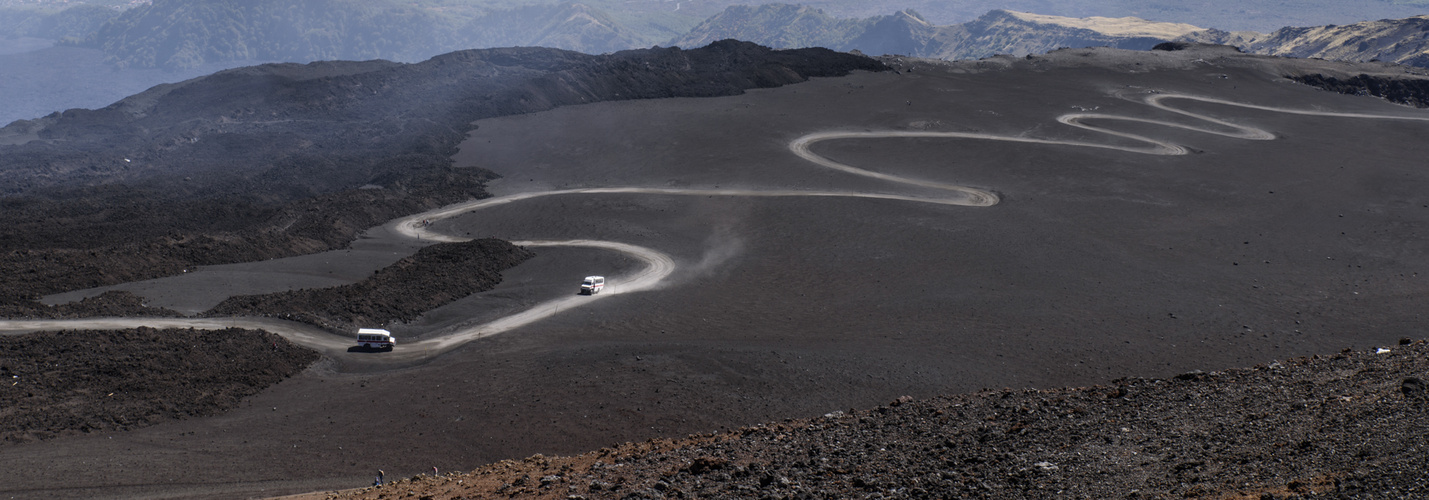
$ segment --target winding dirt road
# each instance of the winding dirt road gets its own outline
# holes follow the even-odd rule
[[[1298,115],[1342,118],[1429,121],[1429,117],[1381,115],[1278,108],[1182,94],[1151,93],[1120,96],[1195,120],[1205,125],[1086,112],[1064,114],[1056,118],[1058,123],[1146,145],[1135,147],[1115,144],[963,132],[906,131],[832,131],[811,133],[793,140],[787,146],[792,153],[817,165],[846,173],[894,183],[946,191],[947,197],[934,197],[841,191],[656,188],[644,187],[603,187],[530,192],[460,203],[396,220],[395,230],[406,237],[430,241],[459,242],[467,239],[431,231],[429,222],[533,198],[579,194],[642,194],[688,196],[786,197],[847,197],[987,208],[1000,202],[997,193],[969,186],[875,172],[840,163],[812,151],[814,144],[836,140],[892,138],[935,138],[984,140],[1016,143],[1097,148],[1152,155],[1186,155],[1187,148],[1141,134],[1110,129],[1088,122],[1126,122],[1179,129],[1244,140],[1272,140],[1277,137],[1268,131],[1169,106],[1167,100],[1186,100],[1256,110]],[[592,296],[570,296],[544,302],[522,312],[479,325],[458,328],[418,342],[400,343],[393,352],[382,355],[379,363],[408,364],[428,359],[477,339],[506,332],[597,301],[609,296],[655,289],[677,268],[673,258],[657,250],[619,242],[591,240],[543,240],[512,242],[526,247],[584,247],[620,252],[645,262],[645,268],[629,276],[614,277],[604,293]],[[271,318],[102,318],[71,320],[0,320],[0,334],[59,329],[112,329],[137,327],[218,329],[235,327],[265,329],[330,356],[343,356],[354,342],[306,325],[273,319]]]

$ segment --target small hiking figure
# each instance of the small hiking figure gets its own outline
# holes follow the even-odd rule
[[[438,472],[438,468],[434,466],[433,469],[433,476],[435,477],[439,475]]]
[[[380,486],[383,484],[384,474],[383,470],[379,470],[372,486]]]

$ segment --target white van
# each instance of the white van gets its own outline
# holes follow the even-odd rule
[[[605,280],[603,276],[586,276],[581,286],[580,294],[593,295],[600,292],[605,285]]]
[[[381,349],[390,350],[394,348],[396,340],[389,331],[382,329],[376,329],[360,328],[357,334],[357,344],[361,347],[371,349]]]

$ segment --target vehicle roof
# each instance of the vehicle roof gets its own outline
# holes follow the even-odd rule
[[[605,278],[602,276],[588,276],[583,279],[587,280],[602,280]]]
[[[374,334],[391,335],[390,331],[383,329],[378,329],[360,328],[357,333],[360,334]]]

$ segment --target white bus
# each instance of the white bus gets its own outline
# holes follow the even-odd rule
[[[599,293],[605,285],[605,278],[602,276],[587,276],[584,280],[581,286],[581,294],[588,295],[593,295]]]
[[[357,342],[358,346],[370,349],[380,349],[391,350],[395,346],[396,340],[389,331],[382,329],[378,329],[360,328],[357,333]]]

